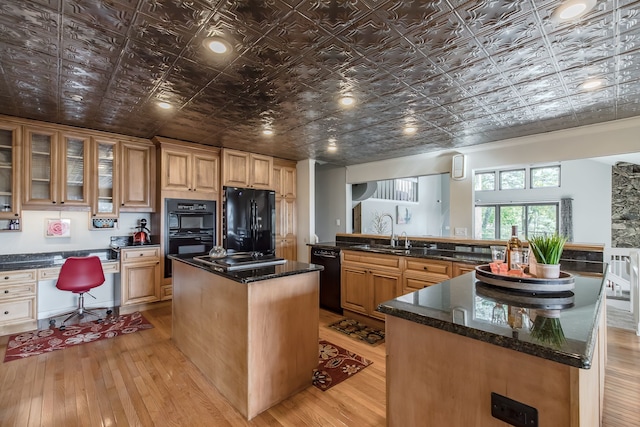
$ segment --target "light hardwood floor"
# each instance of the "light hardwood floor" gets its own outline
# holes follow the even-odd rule
[[[0,426],[215,426],[385,426],[385,345],[373,346],[359,342],[329,328],[328,324],[338,319],[337,315],[321,310],[320,337],[371,359],[374,363],[356,376],[325,392],[312,386],[277,405],[248,422],[231,407],[171,342],[171,315],[170,306],[143,312],[155,328],[116,338],[77,346],[48,354],[0,364]],[[609,360],[606,383],[604,427],[640,426],[640,415],[636,407],[640,399],[640,339],[633,332],[609,328]],[[0,339],[0,355],[4,355],[7,337]]]

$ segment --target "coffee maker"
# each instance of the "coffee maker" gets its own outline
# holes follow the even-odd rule
[[[150,230],[146,227],[147,223],[146,219],[142,218],[139,222],[138,231],[134,232],[133,237],[133,244],[137,244],[141,245],[150,243]]]

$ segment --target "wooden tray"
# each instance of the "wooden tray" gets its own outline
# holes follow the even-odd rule
[[[475,271],[476,279],[490,285],[511,289],[529,292],[556,292],[569,291],[575,288],[575,283],[574,276],[568,273],[561,271],[558,279],[510,276],[500,274],[492,273],[488,264],[484,264],[475,267]]]
[[[534,293],[535,292],[524,292],[519,290],[507,289],[491,285],[478,281],[476,284],[476,294],[488,300],[501,303],[525,308],[550,310],[557,309],[565,309],[573,307],[575,298],[574,293],[570,291]]]

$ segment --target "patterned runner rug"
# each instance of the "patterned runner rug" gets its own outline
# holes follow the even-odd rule
[[[352,352],[324,340],[319,340],[319,363],[318,368],[313,370],[313,385],[322,390],[325,391],[356,374],[371,364],[372,362]]]
[[[384,342],[385,332],[381,330],[371,327],[352,319],[348,319],[344,318],[328,326],[357,339],[362,340],[372,345],[376,345]]]
[[[26,332],[10,336],[8,341],[5,355],[4,362],[64,349],[71,346],[115,337],[120,335],[133,333],[140,330],[154,328],[138,311],[132,314],[108,317],[101,323],[89,322],[73,325],[67,325],[64,331],[57,329],[46,329]]]

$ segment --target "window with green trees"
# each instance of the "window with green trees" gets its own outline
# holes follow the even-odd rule
[[[518,226],[519,237],[527,239],[531,236],[542,234],[550,234],[557,233],[559,228],[559,203],[530,203],[528,204],[511,204],[477,205],[475,209],[475,239],[491,239],[508,240],[511,235],[511,227],[514,225]]]

